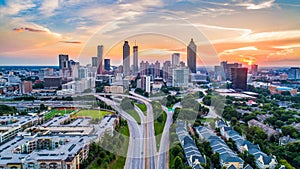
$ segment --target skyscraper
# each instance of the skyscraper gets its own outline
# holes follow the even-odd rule
[[[172,70],[171,61],[165,61],[163,64],[162,71],[163,75],[163,79],[166,80],[167,83],[171,84],[172,82]]]
[[[154,70],[154,78],[159,77],[160,77],[160,62],[156,61],[155,63]]]
[[[133,46],[133,72],[136,73],[138,72],[138,46]]]
[[[178,66],[180,62],[180,53],[173,53],[172,56],[172,64],[173,68],[174,66]]]
[[[195,48],[197,48],[192,38],[188,46],[187,47],[187,63],[188,67],[192,73],[196,73],[196,53],[197,49]]]
[[[253,74],[257,74],[258,69],[258,65],[256,64],[252,64],[251,67],[250,73]]]
[[[110,69],[110,59],[104,59],[104,69],[107,71],[111,70]]]
[[[244,90],[248,89],[247,88],[247,73],[248,69],[246,68],[231,68],[231,72],[232,86],[233,89]]]
[[[68,62],[69,58],[68,55],[63,54],[59,54],[59,69],[64,69],[68,68]]]
[[[148,61],[144,62],[143,60],[140,64],[140,73],[141,77],[143,75],[148,75],[149,63]]]
[[[141,75],[141,88],[147,92],[149,93],[151,91],[150,84],[150,76],[143,75],[142,77]]]
[[[175,67],[177,68],[173,68],[172,73],[172,86],[177,87],[186,87],[188,86],[189,74],[189,69],[185,67]]]
[[[97,57],[92,57],[92,67],[97,67]]]
[[[98,45],[97,48],[97,74],[102,74],[102,68],[103,54],[103,45]]]
[[[300,79],[300,67],[291,67],[288,71],[288,79],[291,80],[296,80]]]
[[[130,75],[130,47],[128,43],[128,41],[124,41],[123,50],[123,72],[124,76]]]

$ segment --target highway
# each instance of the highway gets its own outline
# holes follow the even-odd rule
[[[143,154],[144,154],[144,140],[143,133],[145,133],[143,129],[145,129],[143,127],[139,126],[132,116],[131,116],[120,108],[117,104],[117,103],[111,100],[104,97],[98,96],[100,95],[96,95],[94,96],[107,104],[112,106],[115,110],[119,112],[122,117],[127,121],[130,133],[129,147],[128,148],[125,166],[124,168],[127,169],[141,169],[145,166]],[[141,120],[142,122],[142,117]]]
[[[122,117],[128,122],[128,126],[130,131],[130,138],[126,161],[124,169],[155,169],[156,167],[157,156],[155,135],[154,128],[154,124],[153,111],[150,99],[144,97],[136,94],[132,92],[131,95],[118,94],[106,93],[90,93],[74,95],[74,97],[79,96],[93,95],[98,99],[106,103],[119,112]],[[0,104],[4,104],[19,107],[38,107],[42,104],[53,107],[73,107],[92,108],[91,103],[94,101],[22,101],[20,102],[4,102],[0,103]],[[101,96],[107,96],[126,97],[131,99],[136,100],[145,104],[147,108],[147,115],[145,116],[141,110],[137,107],[134,108],[138,113],[141,119],[141,125],[138,125],[134,118],[119,107],[118,103],[115,102],[107,98]]]
[[[116,111],[119,111],[124,118],[128,121],[130,132],[130,142],[127,155],[126,163],[124,168],[133,169],[137,168],[138,169],[144,169],[142,168],[151,169],[156,169],[156,157],[157,153],[156,148],[156,142],[155,137],[154,126],[153,111],[151,103],[150,105],[151,100],[135,94],[133,94],[134,96],[119,94],[96,93],[95,96],[103,101],[105,101],[111,105],[116,105],[116,103],[110,100],[98,95],[105,95],[125,97],[136,100],[142,102],[146,105],[147,109],[147,116],[145,116],[141,110],[135,105],[135,109],[138,113],[141,119],[141,125],[138,125],[136,121],[132,117],[118,107],[114,106],[113,108],[116,108]],[[131,117],[130,119],[127,115]]]
[[[169,140],[169,136],[170,126],[172,125],[173,121],[173,116],[174,112],[173,111],[169,111],[167,107],[163,106],[162,105],[162,109],[166,112],[167,116],[166,122],[164,128],[161,138],[160,143],[160,148],[158,154],[157,168],[162,169],[168,169],[169,167],[168,161],[167,157],[168,158],[169,144],[170,144]],[[173,110],[175,110],[175,108],[180,108],[182,107],[180,103],[180,102],[173,105]]]

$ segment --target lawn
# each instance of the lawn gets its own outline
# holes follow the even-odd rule
[[[133,109],[129,109],[131,110],[126,110],[127,113],[133,117],[138,124],[141,124],[141,120],[139,114]]]
[[[205,118],[201,119],[201,121],[202,125],[204,123],[209,123],[213,129],[215,125],[215,119],[213,118]]]
[[[63,115],[72,113],[74,110],[66,110],[68,109],[64,110],[52,109],[54,110],[52,110],[46,114],[45,115],[45,119],[47,120],[51,119],[57,115],[62,116]]]
[[[162,113],[160,115],[161,117],[160,118],[156,118],[154,121],[154,129],[155,133],[156,141],[157,150],[159,150],[159,146],[161,138],[161,134],[163,133],[164,128],[167,116],[165,112],[163,110]]]
[[[89,116],[93,118],[94,119],[100,119],[104,117],[105,115],[110,114],[111,114],[111,112],[99,110],[81,110],[74,115],[76,116]]]
[[[147,108],[145,104],[140,104],[136,103],[138,104],[134,104],[139,107],[144,114],[145,115],[147,115]]]

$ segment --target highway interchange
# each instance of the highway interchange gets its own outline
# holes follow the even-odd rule
[[[154,126],[154,121],[152,105],[151,104],[152,100],[149,99],[136,94],[134,92],[130,92],[130,95],[122,94],[101,93],[97,93],[91,94],[91,93],[76,95],[77,96],[94,95],[94,97],[104,102],[109,105],[119,113],[127,122],[130,134],[129,143],[127,152],[126,156],[125,169],[169,169],[168,161],[169,139],[169,131],[170,127],[173,122],[173,111],[176,107],[181,107],[180,103],[178,103],[173,106],[173,110],[170,110],[166,107],[162,105],[162,109],[166,112],[167,116],[166,122],[162,133],[159,145],[159,150],[157,151],[156,145],[157,145],[155,137]],[[42,103],[46,105],[59,107],[86,107],[90,105],[90,101],[44,101],[40,102],[28,101],[24,101],[20,102],[7,102],[4,104],[18,107],[38,107]],[[141,125],[137,123],[134,118],[125,111],[121,109],[119,101],[115,101],[118,99],[109,99],[105,96],[110,96],[114,97],[123,98],[127,97],[128,98],[145,104],[147,109],[146,115],[137,106],[133,107],[140,117],[141,121]],[[211,116],[217,116],[214,112]],[[200,102],[201,100],[197,100]]]

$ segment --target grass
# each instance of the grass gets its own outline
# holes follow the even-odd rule
[[[115,169],[120,169],[124,168],[126,160],[126,158],[125,157],[117,156],[116,159],[117,160],[115,160],[108,164],[108,165],[107,169]],[[98,158],[94,160],[94,162],[87,168],[90,169],[105,169],[107,168],[102,167],[104,166],[100,166],[97,164],[97,160],[101,158],[99,156]]]
[[[45,119],[47,120],[51,119],[57,115],[62,116],[63,115],[72,113],[74,110],[62,110],[54,109],[52,110],[46,114],[45,115]]]
[[[97,164],[97,160],[101,157],[96,158],[88,168],[89,169],[119,169],[124,168],[126,160],[126,157],[116,155],[116,159],[109,163],[107,167],[107,168],[102,167],[104,166],[100,166]],[[128,125],[127,125],[120,127],[120,133],[124,135],[124,136],[128,136],[128,138],[125,138],[124,143],[120,151],[125,152],[127,152],[128,147],[129,143],[129,137],[130,135]]]
[[[159,150],[160,145],[161,135],[163,132],[165,124],[167,117],[166,112],[163,111],[158,115],[161,116],[161,120],[158,119],[160,118],[156,118],[154,121],[154,129],[155,133],[156,143],[157,150]]]
[[[205,118],[201,119],[201,121],[202,125],[204,123],[209,123],[213,129],[215,124],[215,119],[213,118]]]
[[[111,112],[99,110],[81,110],[74,115],[76,116],[89,116],[93,118],[94,119],[100,119],[104,117],[105,115],[110,114],[111,114]]]
[[[133,117],[138,124],[141,124],[141,120],[139,115],[135,110],[131,109],[130,110],[126,110],[127,113]]]
[[[134,104],[139,107],[144,114],[145,115],[147,115],[147,108],[145,104]]]

